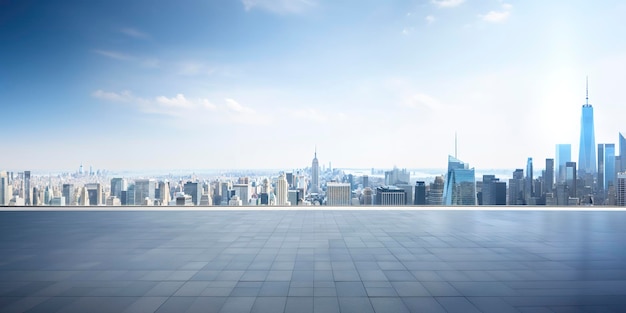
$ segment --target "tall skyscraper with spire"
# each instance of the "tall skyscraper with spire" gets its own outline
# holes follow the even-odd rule
[[[315,147],[314,157],[312,161],[311,172],[311,193],[319,193],[319,162],[317,158],[316,149]]]
[[[626,170],[626,139],[622,134],[620,131],[619,136],[619,160],[620,160],[619,164],[615,164],[618,166],[617,172],[625,172]]]
[[[580,134],[579,157],[578,168],[579,176],[582,177],[587,174],[596,175],[597,171],[596,166],[596,151],[594,127],[593,108],[589,103],[588,98],[588,82],[587,80],[586,97],[586,102],[582,107],[581,130]]]

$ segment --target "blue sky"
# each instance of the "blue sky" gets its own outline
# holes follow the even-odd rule
[[[81,163],[107,169],[233,168],[297,168],[309,165],[316,145],[320,162],[338,167],[372,167],[445,168],[448,154],[454,154],[454,132],[459,132],[459,158],[477,168],[521,168],[531,156],[539,169],[546,157],[554,157],[555,143],[572,143],[572,159],[577,160],[581,105],[585,102],[585,75],[589,75],[591,104],[595,107],[596,143],[616,142],[619,131],[625,132],[626,40],[622,30],[626,7],[623,1],[500,1],[496,0],[348,1],[303,0],[105,1],[7,1],[0,2],[0,100],[3,141],[0,168],[15,170],[34,169],[74,169]]]

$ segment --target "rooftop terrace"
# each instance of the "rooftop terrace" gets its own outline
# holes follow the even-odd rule
[[[376,208],[368,210],[329,208],[325,210],[156,210],[152,208],[118,209],[95,211],[91,209],[62,211],[0,211],[0,312],[395,312],[626,312],[626,211],[575,210],[478,210],[474,207],[456,210]]]

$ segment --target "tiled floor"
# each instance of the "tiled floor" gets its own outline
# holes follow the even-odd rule
[[[580,211],[398,211],[390,210],[356,211],[93,211],[0,212],[0,312],[406,312],[626,312],[626,212]]]

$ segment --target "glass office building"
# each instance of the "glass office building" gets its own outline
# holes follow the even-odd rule
[[[475,172],[473,168],[470,169],[468,165],[457,159],[449,155],[448,164],[448,170],[446,178],[446,182],[444,187],[443,200],[443,205],[476,205],[476,195]]]

